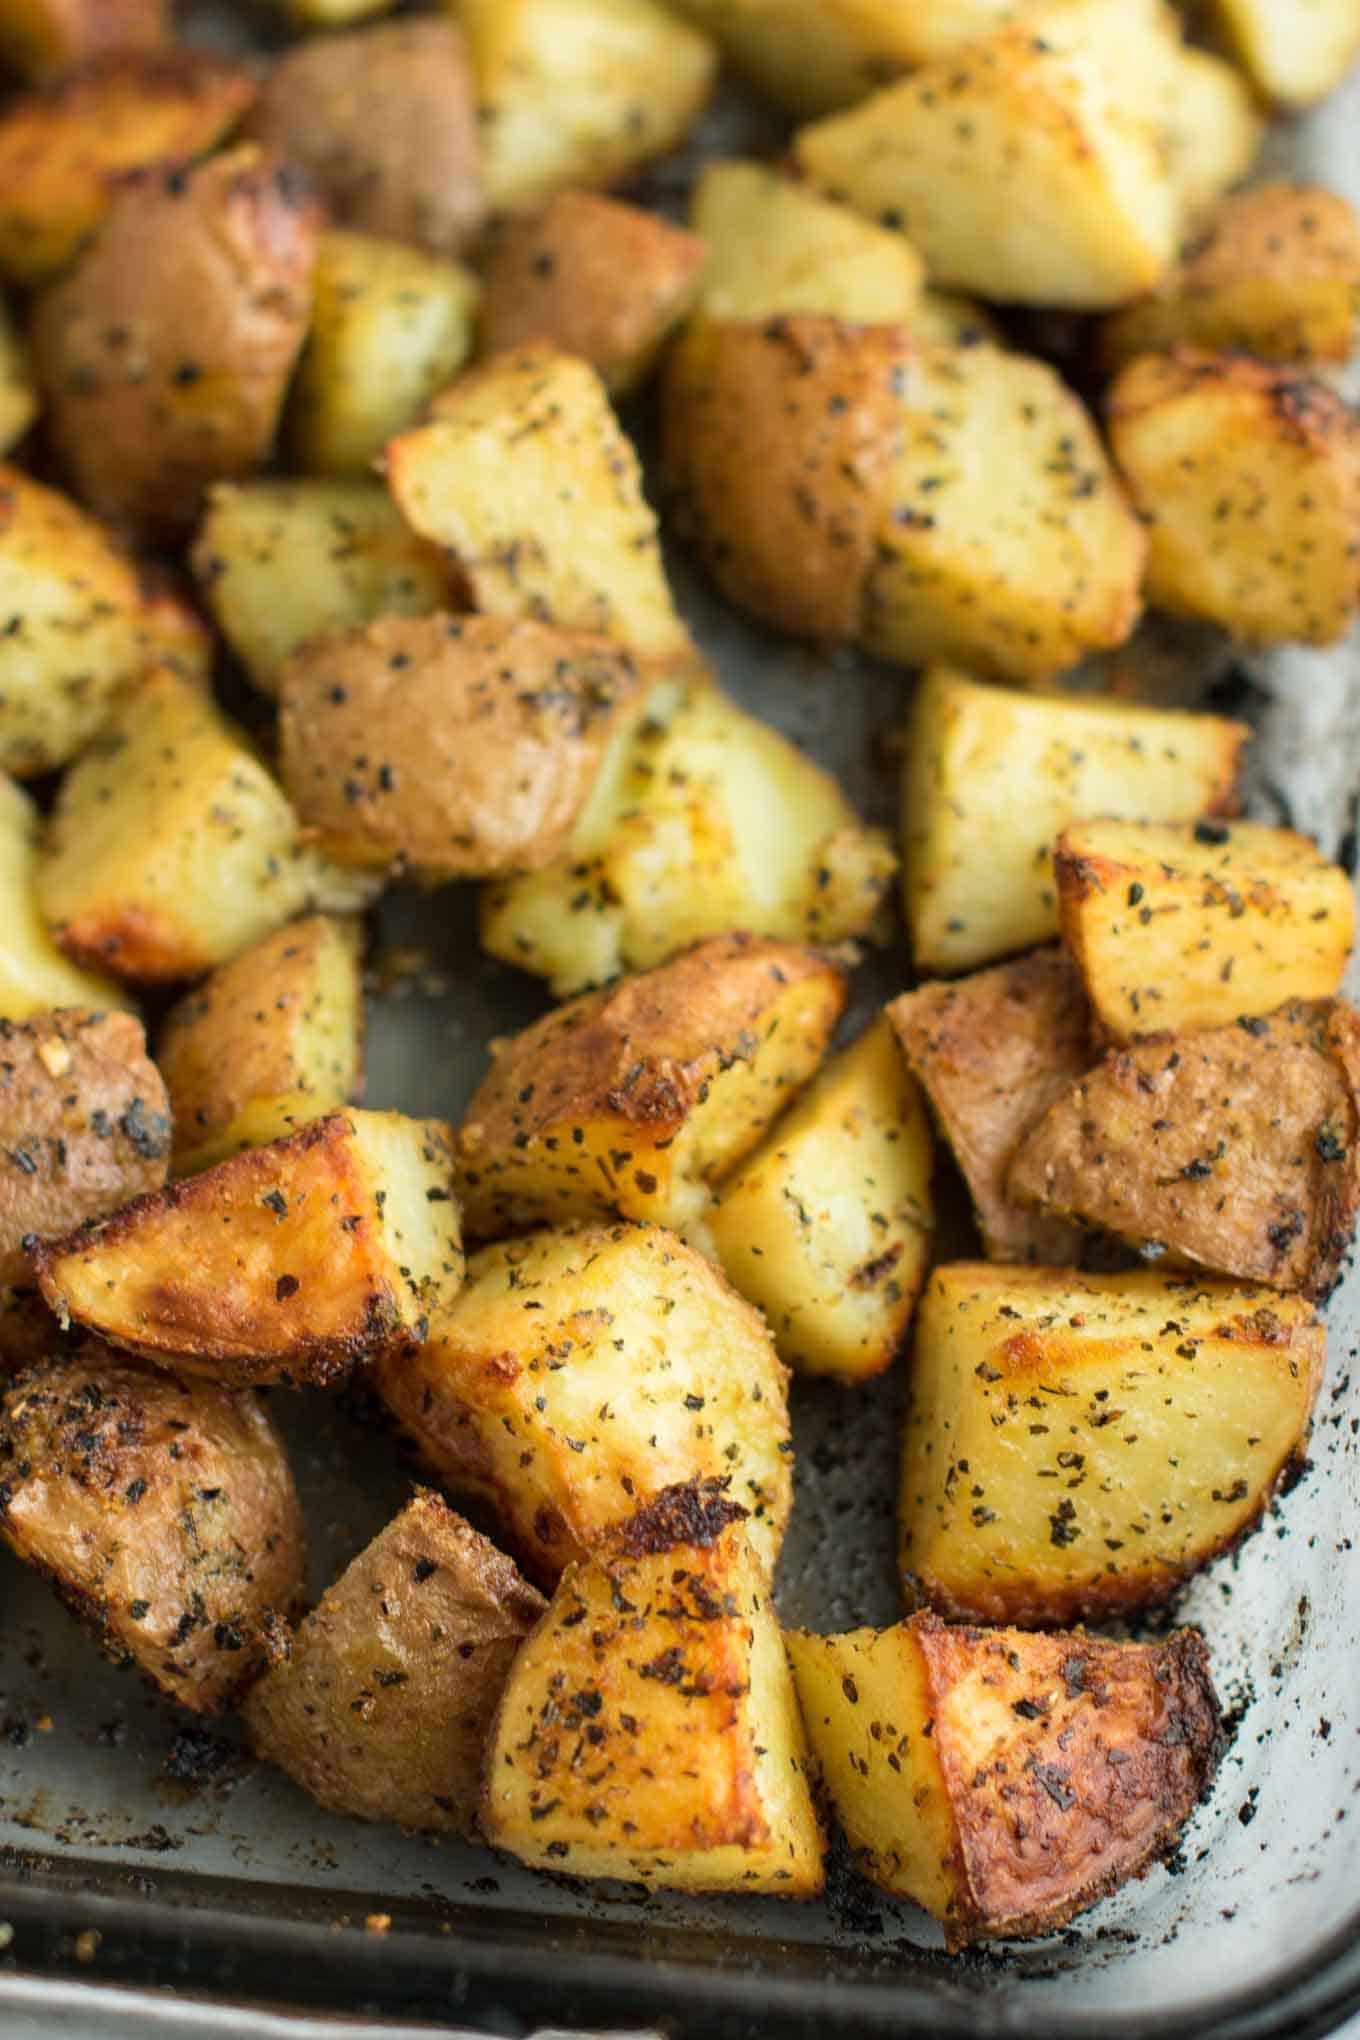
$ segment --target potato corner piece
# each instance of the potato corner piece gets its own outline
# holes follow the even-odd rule
[[[1020,694],[937,667],[916,691],[910,718],[903,777],[904,907],[919,971],[961,971],[1050,939],[1058,933],[1057,894],[1050,853],[1064,826],[1085,815],[1111,815],[1171,821],[1235,812],[1239,755],[1250,733],[1245,725],[1210,715],[1171,712],[1068,694]]]
[[[464,1262],[452,1178],[451,1134],[442,1122],[409,1119],[395,1113],[353,1111],[316,1120],[292,1136],[241,1153],[130,1205],[110,1219],[35,1250],[42,1293],[62,1320],[75,1319],[121,1347],[185,1373],[233,1385],[287,1381],[328,1387],[344,1377],[355,1362],[398,1342],[421,1339],[458,1290]]]
[[[890,501],[892,474],[905,442],[900,393],[908,373],[909,341],[900,327],[854,327],[835,319],[799,317],[758,324],[735,320],[696,320],[672,351],[665,367],[662,404],[665,478],[681,524],[727,597],[782,629],[835,642],[859,635],[866,588]]]
[[[443,613],[423,618],[389,616],[340,636],[314,639],[293,654],[282,675],[280,726],[282,778],[302,822],[326,854],[345,864],[417,872],[429,880],[500,877],[549,865],[566,846],[614,732],[639,707],[644,681],[630,653],[609,639],[503,617],[455,618]]]
[[[721,1479],[668,1488],[623,1526],[611,1551],[567,1569],[546,1615],[512,1664],[488,1752],[482,1826],[489,1840],[525,1862],[572,1876],[620,1878],[658,1888],[811,1896],[823,1887],[823,1844],[808,1785],[806,1744],[765,1572]]]
[[[1148,1038],[1110,1054],[1030,1131],[1014,1156],[1008,1180],[1011,1196],[1117,1235],[1146,1252],[1186,1265],[1324,1298],[1337,1281],[1360,1204],[1360,1017],[1340,1000],[1287,1004],[1266,1018],[1248,1017],[1236,1025]]]
[[[514,216],[502,224],[483,274],[479,346],[488,355],[539,340],[590,362],[613,397],[628,393],[646,378],[664,341],[688,312],[697,292],[706,254],[703,241],[650,212],[591,191],[567,191],[556,194],[540,212]]]
[[[252,1677],[264,1654],[264,1637],[274,1620],[297,1606],[303,1591],[304,1526],[283,1444],[255,1396],[137,1368],[93,1343],[19,1376],[0,1397],[0,1539],[51,1582],[113,1658],[134,1665],[167,1696],[199,1714],[217,1711]]]
[[[0,455],[7,453],[26,434],[38,415],[40,404],[22,342],[4,303],[0,300]]]
[[[697,179],[690,209],[691,225],[707,246],[701,301],[703,315],[716,320],[764,320],[801,314],[828,316],[854,323],[910,323],[921,302],[925,278],[922,261],[905,235],[875,224],[758,161],[720,160],[709,163]]]
[[[1183,1629],[1150,1643],[951,1627],[926,1614],[894,1628],[826,1637],[793,1632],[786,1639],[814,1759],[864,1875],[890,1892],[913,1900],[942,1921],[951,1951],[983,1938],[1026,1938],[1047,1935],[1166,1855],[1210,1785],[1221,1751],[1220,1711],[1200,1633]]]
[[[637,457],[615,418],[602,384],[590,365],[540,343],[495,357],[460,379],[436,401],[432,421],[396,438],[387,449],[387,482],[402,513],[416,534],[450,550],[466,577],[474,607],[493,614],[531,618],[615,638],[642,656],[684,656],[689,640],[674,608],[661,561],[655,517],[644,497]]]
[[[32,82],[106,54],[161,50],[170,39],[169,10],[165,0],[4,0],[0,7],[0,60],[5,68]]]
[[[702,1256],[662,1228],[625,1223],[532,1234],[471,1255],[465,1289],[423,1345],[393,1350],[378,1363],[377,1389],[422,1460],[450,1490],[481,1497],[496,1507],[510,1542],[534,1577],[552,1582],[567,1563],[601,1549],[621,1522],[672,1483],[730,1477],[731,1495],[750,1515],[749,1535],[771,1573],[790,1510],[792,1468],[784,1371],[763,1320]]]
[[[353,1817],[394,1822],[410,1830],[476,1833],[485,1749],[498,1703],[518,1648],[547,1605],[514,1565],[434,1494],[420,1491],[350,1565],[292,1635],[274,1631],[270,1666],[246,1696],[242,1711],[255,1752],[275,1763],[325,1808]]]
[[[1090,1042],[1090,1015],[1080,978],[1068,960],[1056,951],[1045,949],[950,983],[927,983],[893,1001],[886,1010],[901,1049],[965,1178],[986,1253],[991,1260],[1069,1264],[1079,1259],[1081,1236],[1077,1228],[1014,1203],[1006,1191],[1009,1166],[1021,1139],[1056,1100],[1067,1095],[1096,1057]]]
[[[42,819],[36,804],[25,790],[0,771],[0,1018],[17,1022],[62,1006],[102,1010],[128,1005],[129,995],[106,979],[78,968],[57,948],[39,912],[36,882]]]
[[[1064,941],[1082,975],[1095,1019],[1116,1041],[1156,1032],[1179,1032],[1268,1014],[1289,998],[1325,999],[1340,989],[1356,928],[1353,882],[1304,835],[1255,823],[1162,824],[1097,821],[1072,824],[1059,838],[1054,857]]]
[[[1302,108],[1326,96],[1344,77],[1360,48],[1360,16],[1353,0],[1313,0],[1302,19],[1294,0],[1214,0],[1212,12],[1228,41],[1261,95],[1285,108]]]

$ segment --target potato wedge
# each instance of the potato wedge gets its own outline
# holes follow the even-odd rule
[[[131,1204],[112,1218],[35,1248],[34,1260],[43,1294],[62,1321],[75,1320],[141,1357],[231,1386],[283,1381],[330,1387],[357,1362],[389,1346],[423,1338],[459,1290],[463,1268],[458,1213],[452,1190],[451,1132],[441,1121],[411,1119],[397,1113],[351,1111],[329,1115],[270,1145],[246,1151]]]
[[[1066,1265],[1079,1259],[1081,1236],[1077,1228],[1014,1203],[1007,1193],[1007,1172],[1020,1140],[1056,1099],[1066,1096],[1096,1058],[1090,1042],[1090,1014],[1081,981],[1070,962],[1055,950],[1040,950],[951,983],[926,983],[894,1000],[886,1010],[898,1042],[966,1181],[987,1258]]]
[[[538,340],[588,360],[613,397],[627,394],[646,379],[664,342],[687,313],[698,291],[706,251],[701,240],[652,213],[593,192],[567,191],[556,194],[541,211],[514,217],[503,224],[483,274],[480,349],[488,355]]]
[[[921,684],[913,701],[903,778],[904,906],[919,971],[960,971],[1049,939],[1058,933],[1058,908],[1050,851],[1062,829],[1079,817],[1108,815],[1177,821],[1234,812],[1239,754],[1250,733],[1245,725],[1210,715],[1193,715],[1071,695],[1020,695],[939,667]]]
[[[25,790],[0,771],[0,1019],[17,1022],[62,1006],[106,1010],[131,1004],[130,995],[109,980],[77,967],[57,948],[39,912],[36,882],[42,821],[37,806]]]
[[[702,1256],[660,1227],[618,1223],[528,1235],[472,1254],[462,1294],[423,1344],[395,1350],[377,1362],[377,1390],[420,1458],[449,1488],[490,1501],[532,1577],[552,1581],[567,1563],[599,1551],[619,1524],[674,1483],[730,1476],[732,1498],[750,1513],[749,1535],[765,1568],[772,1572],[792,1501],[785,1372],[763,1320]]]
[[[477,87],[478,115],[488,202],[492,212],[521,209],[565,187],[613,184],[680,143],[710,94],[718,64],[713,45],[656,0],[458,0],[458,16],[467,37]]]
[[[721,320],[763,320],[800,314],[829,316],[854,323],[912,323],[924,293],[925,266],[905,235],[871,223],[847,206],[836,204],[766,165],[754,161],[720,160],[707,164],[696,182],[690,206],[690,225],[708,247],[700,304],[705,317]]]
[[[716,937],[641,976],[632,977],[559,1008],[507,1042],[493,1044],[494,1063],[468,1105],[457,1139],[459,1196],[469,1234],[493,1239],[526,1227],[613,1214],[659,1222],[707,1247],[705,1224],[714,1184],[741,1161],[819,1065],[846,1003],[842,971],[813,951],[739,935]]]
[[[304,1525],[284,1449],[257,1397],[137,1368],[92,1343],[21,1376],[0,1397],[0,1540],[46,1577],[113,1658],[135,1666],[165,1694],[197,1714],[218,1711],[252,1677],[264,1654],[264,1636],[275,1615],[291,1612],[303,1592]]]
[[[1353,0],[1310,0],[1302,11],[1295,0],[1213,0],[1212,13],[1262,96],[1286,108],[1302,108],[1326,96],[1343,78],[1360,48],[1360,15]]]
[[[476,1835],[485,1748],[516,1651],[547,1605],[507,1558],[432,1493],[421,1491],[348,1567],[294,1633],[272,1632],[270,1666],[244,1699],[242,1711],[255,1753],[274,1762],[321,1805],[344,1815],[398,1823],[405,1829]]]
[[[1185,1629],[1148,1643],[949,1627],[928,1614],[890,1629],[824,1637],[795,1632],[786,1639],[814,1760],[864,1875],[890,1892],[913,1900],[942,1921],[951,1951],[988,1937],[1019,1938],[1046,1935],[1161,1859],[1207,1791],[1221,1752],[1220,1713],[1201,1636]]]
[[[0,63],[28,80],[41,79],[104,53],[160,50],[171,39],[168,0],[0,0]]]
[[[378,481],[258,480],[212,486],[190,557],[200,590],[218,625],[256,688],[276,696],[286,658],[311,637],[353,628],[385,614],[424,615],[452,604],[454,593],[447,564],[437,549],[414,537]]]
[[[273,152],[304,168],[316,183],[336,224],[415,244],[446,255],[462,253],[480,230],[484,206],[476,110],[464,32],[453,20],[421,15],[303,41],[281,57],[265,82],[249,122],[249,132]]]
[[[261,1146],[347,1104],[361,1094],[364,1019],[360,967],[362,931],[354,919],[315,914],[282,927],[220,967],[173,1008],[158,1034],[157,1061],[170,1096],[175,1126],[173,1156],[176,1173],[187,1174],[217,1162],[244,1145]]]
[[[1059,839],[1053,856],[1064,940],[1082,975],[1095,1019],[1118,1041],[1150,1033],[1226,1025],[1241,1017],[1267,1015],[1289,998],[1322,999],[1340,990],[1356,929],[1353,882],[1304,835],[1252,823],[1151,824],[1110,821],[1074,823]]]
[[[497,877],[550,865],[563,850],[590,792],[612,734],[638,711],[645,682],[630,654],[610,639],[498,616],[458,618],[441,613],[424,618],[389,616],[343,635],[314,639],[295,653],[283,670],[280,707],[280,761],[284,783],[302,821],[325,854],[344,864],[417,873],[429,881]]]
[[[21,339],[4,304],[0,300],[0,456],[6,453],[26,434],[38,415],[40,405]]]
[[[130,48],[105,52],[8,105],[0,122],[0,274],[27,287],[46,282],[67,266],[110,213],[122,178],[133,170],[191,159],[211,149],[237,125],[255,98],[256,87],[245,69],[209,52],[185,49],[141,50]]]
[[[568,1569],[545,1616],[512,1665],[488,1751],[482,1827],[490,1841],[530,1864],[579,1877],[608,1876],[660,1888],[753,1891],[805,1898],[822,1889],[824,1844],[808,1787],[806,1743],[765,1572],[719,1480],[668,1489],[621,1528],[612,1554]]]
[[[200,974],[232,957],[312,904],[340,911],[365,905],[377,883],[366,874],[341,871],[303,841],[295,814],[241,731],[227,720],[201,688],[168,668],[159,668],[120,705],[62,783],[37,870],[38,905],[61,947],[75,960],[142,981],[171,981]]]
[[[1238,355],[1213,355],[1180,348],[1170,355],[1142,356],[1122,371],[1107,398],[1112,450],[1148,531],[1147,597],[1160,608],[1213,621],[1243,642],[1330,644],[1346,633],[1360,603],[1355,554],[1360,547],[1360,419],[1324,383]]]
[[[1360,1015],[1340,1000],[1287,1004],[1270,1016],[1186,1034],[1154,1036],[1112,1053],[1033,1127],[1016,1152],[1007,1180],[1011,1196],[1119,1235],[1147,1255],[1321,1298],[1336,1284],[1360,1205]]]
[[[288,382],[305,336],[321,213],[305,182],[280,161],[244,146],[181,170],[147,172],[124,187],[100,235],[67,277],[44,292],[32,316],[33,361],[43,389],[51,436],[84,501],[101,516],[168,543],[189,534],[211,482],[252,472],[269,454]]]
[[[1264,1289],[1148,1271],[1113,1275],[964,1263],[935,1270],[918,1311],[900,1494],[900,1560],[907,1594],[957,1619],[1038,1625],[1110,1618],[1171,1597],[1187,1577],[1249,1532],[1302,1449],[1326,1360],[1324,1327],[1308,1303]]]

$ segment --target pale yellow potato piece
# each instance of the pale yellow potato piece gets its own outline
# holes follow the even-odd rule
[[[55,944],[39,912],[36,884],[42,818],[30,795],[4,773],[0,773],[0,1020],[21,1021],[46,1010],[72,1006],[96,1011],[133,1005],[129,990],[74,965]]]
[[[21,341],[8,311],[0,300],[0,454],[6,453],[26,433],[38,414],[39,402]]]
[[[1005,336],[994,318],[981,305],[961,294],[926,288],[922,292],[909,321],[911,336],[925,347],[968,347],[986,343],[999,348],[1005,346]]]
[[[709,163],[698,180],[691,201],[690,224],[708,246],[700,304],[704,315],[719,319],[761,320],[795,314],[827,314],[853,323],[911,323],[921,303],[925,275],[921,259],[905,236],[869,222],[851,208],[833,203],[792,179],[756,162],[731,160]]]
[[[1360,9],[1355,0],[1214,0],[1214,15],[1261,94],[1285,107],[1302,107],[1326,96],[1342,79],[1360,50]]]

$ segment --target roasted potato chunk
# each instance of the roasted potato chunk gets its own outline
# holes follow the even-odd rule
[[[458,13],[468,40],[476,80],[480,133],[488,200],[493,212],[522,208],[564,187],[612,184],[679,143],[709,97],[717,66],[714,46],[655,0],[459,0]]]
[[[326,853],[341,863],[417,872],[429,880],[500,876],[550,865],[563,850],[594,783],[611,736],[641,701],[644,681],[628,651],[607,639],[500,616],[456,618],[444,613],[424,618],[389,616],[345,634],[313,640],[293,655],[283,672],[280,711],[281,770],[298,815]]]
[[[0,1398],[0,1540],[44,1575],[115,1660],[135,1664],[162,1692],[198,1714],[221,1709],[254,1674],[271,1620],[301,1600],[305,1531],[287,1459],[261,1403],[253,1396],[136,1368],[93,1343],[18,1377]]]
[[[577,1877],[607,1876],[664,1888],[809,1896],[823,1888],[823,1844],[808,1785],[806,1748],[791,1676],[764,1571],[721,1480],[668,1489],[621,1527],[611,1553],[566,1571],[546,1616],[513,1661],[489,1748],[482,1824],[489,1840],[526,1862]],[[589,1746],[587,1763],[571,1754]]]
[[[1176,613],[1206,618],[1248,643],[1333,643],[1348,630],[1360,599],[1355,557],[1360,546],[1360,419],[1326,385],[1248,358],[1177,349],[1172,355],[1140,357],[1123,370],[1108,394],[1111,446],[1149,535],[1146,592],[1151,603]]]
[[[1007,1193],[1007,1173],[1020,1140],[1054,1101],[1067,1095],[1095,1058],[1090,1042],[1090,1015],[1080,978],[1068,960],[1053,949],[1023,956],[952,983],[927,983],[893,1001],[887,1011],[902,1051],[965,1178],[985,1251],[991,1260],[1067,1264],[1078,1259],[1081,1236],[1077,1228],[1014,1203]]]
[[[593,192],[571,191],[556,194],[541,211],[507,220],[498,236],[485,271],[479,342],[488,355],[538,340],[590,362],[613,397],[629,393],[646,378],[661,347],[693,303],[706,253],[702,241],[649,212]]]
[[[245,1146],[261,1146],[354,1100],[361,1092],[364,1018],[360,972],[361,931],[354,919],[314,914],[277,930],[220,967],[173,1008],[160,1031],[156,1058],[170,1096],[175,1125],[174,1165],[178,1174],[192,1173]]]
[[[1353,0],[1310,0],[1303,10],[1295,0],[1213,0],[1213,13],[1261,95],[1287,108],[1303,107],[1324,97],[1345,75],[1360,48],[1360,15]]]
[[[255,481],[214,485],[193,547],[192,565],[206,603],[255,687],[276,696],[286,658],[311,637],[352,628],[387,614],[423,614],[449,606],[454,592],[443,556],[412,534],[378,481]]]
[[[675,1482],[730,1476],[732,1497],[750,1512],[749,1534],[765,1568],[772,1571],[791,1506],[791,1467],[785,1373],[763,1320],[702,1256],[659,1227],[623,1223],[532,1234],[471,1255],[464,1290],[424,1344],[390,1352],[377,1365],[378,1392],[423,1461],[452,1490],[482,1497],[496,1507],[512,1544],[536,1579],[554,1580],[568,1562],[597,1552],[620,1523]]]
[[[185,49],[139,52],[127,49],[103,54],[10,104],[0,119],[0,274],[28,286],[44,283],[65,267],[107,218],[126,173],[155,164],[183,162],[209,150],[237,125],[255,97],[255,84],[243,69],[207,52]],[[140,322],[130,328],[130,336],[142,333]]]
[[[494,1064],[472,1098],[457,1136],[459,1195],[469,1233],[492,1239],[525,1227],[612,1214],[657,1221],[706,1246],[705,1222],[714,1184],[749,1153],[773,1119],[817,1069],[847,1000],[843,975],[831,962],[805,948],[738,935],[716,937],[641,976],[631,977],[558,1008],[509,1041],[493,1045]]]
[[[923,296],[925,275],[922,260],[904,235],[868,221],[848,207],[834,203],[757,161],[721,160],[708,164],[697,181],[691,202],[690,223],[707,247],[701,304],[704,315],[717,320],[763,320],[800,314],[829,316],[853,323],[912,323]]]
[[[1247,823],[1152,824],[1109,821],[1076,823],[1060,836],[1054,857],[1064,941],[1080,970],[1095,1019],[1116,1039],[1217,1025],[1269,1013],[1288,998],[1321,999],[1336,993],[1344,976],[1355,931],[1355,894],[1346,873],[1323,857],[1311,839],[1288,830]]]
[[[1288,1004],[1270,1016],[1187,1034],[1154,1036],[1112,1053],[1037,1123],[1018,1148],[1007,1180],[1011,1196],[1117,1234],[1150,1256],[1324,1298],[1337,1280],[1360,1203],[1360,1017],[1342,1001]]]
[[[40,79],[103,53],[158,50],[170,39],[167,0],[4,0],[0,7],[0,62],[27,79]]]
[[[786,1637],[813,1757],[863,1873],[886,1890],[915,1901],[943,1922],[951,1951],[980,1939],[1043,1936],[1151,1866],[1166,1853],[1209,1786],[1221,1752],[1220,1713],[1201,1636],[1187,1629],[1147,1643],[949,1627],[931,1615],[919,1615],[893,1629],[826,1637],[796,1633]]]
[[[1083,816],[1115,815],[1174,821],[1234,812],[1238,758],[1249,733],[1245,725],[1210,715],[1193,715],[1070,695],[1020,695],[941,668],[928,675],[913,701],[903,777],[904,905],[918,970],[957,972],[1050,939],[1058,933],[1057,895],[1051,860],[1052,844],[1065,826]]]
[[[472,81],[463,31],[451,20],[422,15],[304,41],[284,55],[265,82],[248,128],[265,146],[304,168],[317,185],[336,223],[450,255],[464,251],[480,229],[484,202]]]
[[[343,1814],[398,1823],[408,1829],[475,1835],[481,1790],[483,1755],[515,1653],[547,1605],[511,1562],[432,1493],[421,1491],[348,1567],[292,1636],[276,1628],[271,1637],[271,1665],[246,1696],[242,1710],[256,1753],[273,1761],[322,1806]]]
[[[0,454],[4,454],[23,438],[38,415],[39,401],[22,343],[4,304],[0,300]]]
[[[124,700],[63,781],[37,872],[38,904],[61,946],[76,962],[105,966],[134,980],[163,981],[195,976],[227,960],[311,904],[342,910],[363,905],[374,887],[367,875],[340,871],[303,842],[294,812],[241,731],[225,719],[202,688],[163,667]]]
[[[180,1371],[236,1386],[281,1381],[330,1386],[348,1373],[354,1362],[393,1344],[423,1337],[457,1292],[464,1270],[457,1207],[452,1194],[451,1132],[441,1121],[409,1119],[399,1113],[350,1111],[322,1117],[282,1140],[241,1153],[130,1205],[110,1219],[34,1249],[40,1287],[56,1314],[97,1330],[113,1344]]]
[[[900,1497],[901,1566],[907,1594],[959,1619],[1043,1624],[1105,1619],[1168,1598],[1194,1572],[1249,1531],[1301,1449],[1325,1365],[1325,1330],[1309,1304],[1265,1289],[1146,1271],[1114,1275],[962,1263],[935,1270],[918,1311]]]
[[[76,1006],[98,1011],[129,1004],[129,996],[106,979],[76,967],[57,949],[38,908],[36,878],[42,822],[37,806],[22,788],[0,771],[0,1019],[21,1021],[54,1008]]]
[[[720,1185],[708,1226],[719,1260],[735,1288],[765,1312],[781,1354],[797,1371],[858,1381],[889,1367],[907,1327],[928,1265],[933,1225],[931,1188],[932,1144],[924,1105],[886,1020],[881,1017],[850,1047],[838,1054],[769,1132],[750,1158]]]

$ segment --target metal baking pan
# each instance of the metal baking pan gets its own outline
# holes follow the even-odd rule
[[[835,1863],[825,1904],[683,1898],[552,1882],[474,1848],[409,1838],[324,1814],[275,1771],[248,1764],[229,1724],[205,1732],[98,1657],[38,1579],[0,1551],[0,2035],[46,2006],[54,2029],[84,2031],[71,1977],[109,1985],[174,1986],[193,2002],[192,2031],[241,2033],[248,2005],[303,2008],[319,2019],[437,2021],[492,2034],[654,2022],[673,2035],[1115,2036],[1115,2040],[1249,2040],[1330,2033],[1360,2008],[1360,1525],[1360,1276],[1349,1275],[1329,1306],[1331,1359],[1306,1472],[1252,1540],[1190,1587],[1176,1613],[1205,1627],[1235,1735],[1212,1796],[1191,1821],[1176,1857],[1049,1941],[950,1959],[925,1916],[872,1891]],[[794,1388],[797,1506],[778,1588],[786,1621],[829,1629],[897,1618],[892,1526],[902,1368],[861,1390],[803,1381]],[[484,1065],[485,1043],[543,1010],[542,989],[479,956],[466,888],[385,901],[374,946],[406,966],[370,1009],[369,1099],[376,1104],[457,1117]],[[1251,810],[1310,829],[1333,854],[1353,835],[1360,790],[1360,644],[1229,666],[1220,645],[1148,634],[1147,683],[1188,702],[1210,687],[1257,724]],[[811,653],[758,631],[721,607],[678,559],[681,604],[733,692],[837,770],[864,813],[890,820],[895,798],[887,735],[901,720],[909,684],[901,673]],[[325,1397],[278,1394],[273,1402],[287,1433],[312,1533],[312,1590],[321,1590],[399,1506],[409,1479],[388,1444]],[[1346,89],[1316,115],[1279,131],[1272,166],[1324,179],[1360,203],[1360,89]],[[902,943],[859,973],[859,1014],[907,981]],[[153,2031],[111,1991],[91,1995],[88,2031]],[[707,129],[730,148],[746,117],[727,109]],[[944,1250],[970,1250],[965,1219]],[[1125,673],[1141,665],[1137,646],[1119,656]]]

